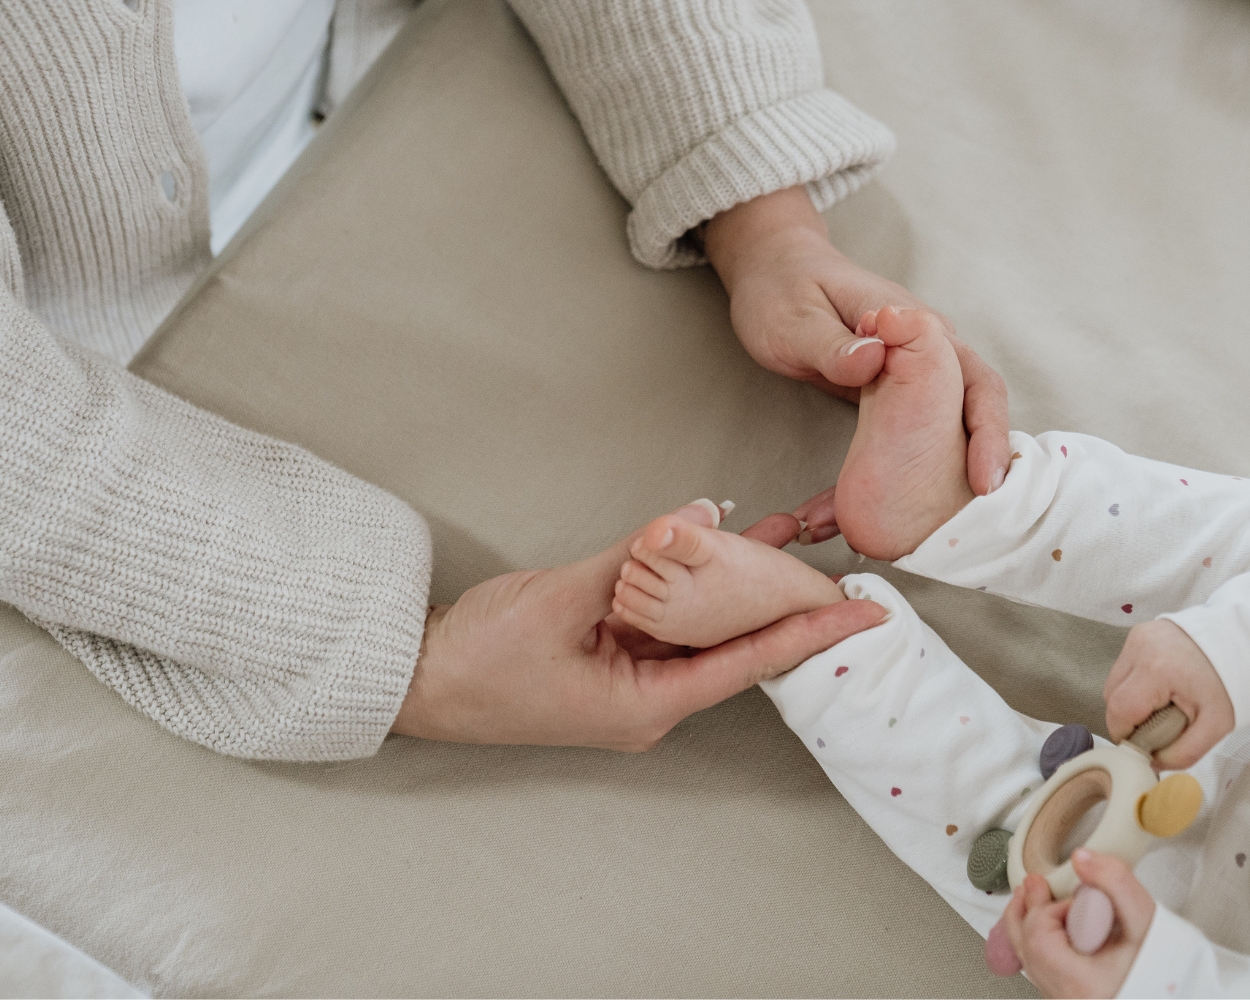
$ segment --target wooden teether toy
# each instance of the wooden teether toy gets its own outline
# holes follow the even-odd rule
[[[1070,862],[1059,855],[1072,829],[1091,807],[1106,800],[1106,811],[1084,845],[1090,850],[1118,857],[1131,867],[1147,852],[1153,837],[1174,836],[1189,826],[1202,805],[1202,791],[1196,780],[1186,774],[1175,774],[1161,783],[1151,766],[1152,754],[1176,741],[1189,721],[1177,706],[1170,704],[1154,713],[1118,746],[1090,749],[1059,765],[1031,801],[1008,845],[1008,882],[1013,889],[1023,883],[1026,874],[1044,875],[1056,900],[1071,897],[1080,884]]]
[[[1052,733],[1043,748],[1040,763],[1046,782],[1033,796],[1014,834],[999,829],[987,831],[975,842],[968,866],[969,877],[977,887],[988,891],[1019,887],[1030,873],[1045,877],[1056,900],[1077,895],[1068,916],[1068,936],[1076,950],[1090,955],[1103,945],[1115,919],[1109,899],[1098,890],[1082,884],[1062,850],[1074,827],[1092,807],[1105,800],[1106,810],[1084,845],[1089,850],[1112,855],[1133,867],[1148,850],[1153,838],[1175,836],[1194,822],[1204,799],[1198,782],[1188,774],[1177,773],[1160,782],[1151,765],[1152,754],[1174,743],[1189,723],[1182,710],[1171,704],[1155,712],[1116,747],[1094,747],[1091,735],[1081,726],[1064,726]],[[987,958],[994,970],[1006,974],[1011,963],[996,951],[993,957],[987,941]]]

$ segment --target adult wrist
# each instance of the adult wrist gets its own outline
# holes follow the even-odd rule
[[[428,706],[429,685],[423,682],[423,675],[428,676],[430,663],[430,645],[438,643],[440,635],[440,624],[452,605],[439,605],[428,608],[425,627],[419,652],[407,692],[391,728],[393,734],[422,737],[429,731]]]
[[[702,229],[702,240],[705,253],[730,295],[745,263],[749,267],[751,259],[761,253],[768,253],[777,239],[786,237],[810,238],[814,236],[827,243],[828,235],[824,219],[816,210],[804,186],[798,186],[760,196],[720,213],[707,222]]]

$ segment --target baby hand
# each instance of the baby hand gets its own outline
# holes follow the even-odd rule
[[[1101,889],[1111,900],[1119,921],[1104,946],[1093,955],[1086,956],[1073,949],[1064,925],[1071,900],[1053,901],[1048,884],[1042,876],[1030,875],[1015,893],[1002,918],[1009,937],[1028,977],[1046,997],[1116,997],[1134,962],[1154,917],[1155,902],[1125,863],[1116,858],[1079,848],[1072,856],[1073,867],[1083,883]]]
[[[1133,627],[1103,689],[1108,730],[1113,740],[1121,740],[1155,711],[1173,701],[1189,719],[1189,726],[1178,741],[1154,755],[1154,765],[1161,770],[1178,770],[1190,767],[1235,727],[1234,707],[1220,677],[1199,646],[1180,627],[1168,620],[1156,620]]]

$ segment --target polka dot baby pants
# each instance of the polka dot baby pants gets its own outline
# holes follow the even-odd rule
[[[1211,659],[1230,692],[1241,728],[1250,718],[1250,482],[1130,456],[1106,442],[1083,435],[1054,432],[1035,437],[1012,433],[1013,463],[1004,485],[992,495],[977,498],[895,566],[917,574],[1119,626],[1164,616],[1183,627]],[[964,869],[973,840],[988,827],[1015,828],[1029,793],[1039,785],[1038,757],[1041,745],[1058,724],[1035,721],[1014,711],[925,625],[896,590],[877,575],[844,577],[843,588],[851,598],[871,598],[889,609],[889,620],[814,657],[786,675],[761,685],[840,791],[897,855],[927,880],[984,937],[999,918],[1009,896],[985,894],[970,885]]]

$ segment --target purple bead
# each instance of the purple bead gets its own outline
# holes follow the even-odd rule
[[[1077,724],[1069,724],[1063,726],[1051,734],[1045,742],[1041,751],[1039,763],[1043,779],[1049,779],[1062,764],[1093,748],[1094,744],[1092,734],[1084,726]]]

